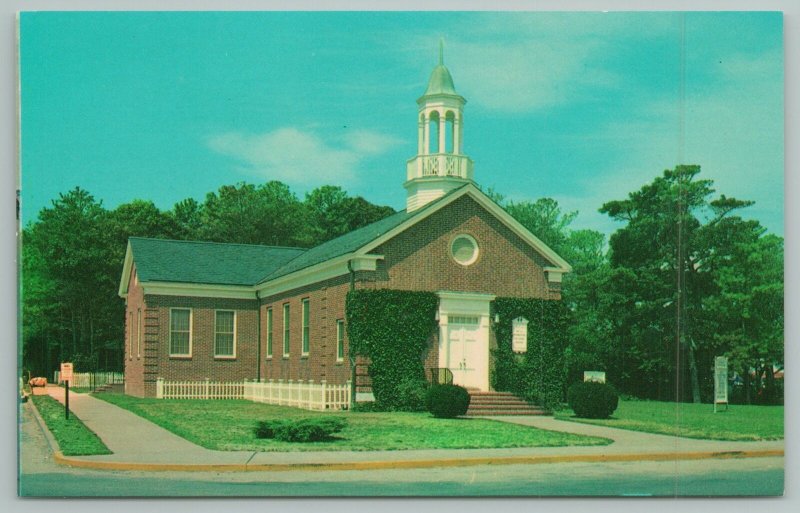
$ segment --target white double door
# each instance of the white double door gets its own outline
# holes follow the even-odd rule
[[[488,390],[488,333],[484,333],[485,330],[480,316],[468,315],[449,315],[447,327],[447,367],[453,372],[453,382],[461,386],[483,390]]]

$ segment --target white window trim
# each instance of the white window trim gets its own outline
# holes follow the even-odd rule
[[[192,358],[193,344],[193,308],[170,308],[169,331],[168,349],[170,358]],[[172,323],[171,321],[173,312],[177,310],[182,310],[180,311],[189,310],[189,352],[186,354],[172,353]]]
[[[457,264],[463,267],[467,267],[475,263],[478,259],[480,255],[480,247],[475,239],[472,235],[465,233],[460,233],[454,237],[450,242],[450,256]],[[472,256],[466,261],[462,262],[457,259],[454,250],[454,246],[457,240],[466,238],[473,246],[474,250]]]
[[[310,298],[304,298],[301,302],[301,356],[306,357],[309,355],[310,349]],[[305,324],[306,318],[306,312],[308,312],[308,325]],[[308,328],[308,332],[306,332],[306,328]],[[305,349],[307,345],[309,349]]]
[[[142,315],[141,308],[138,308],[137,313],[137,359],[141,359],[141,351],[142,329]]]
[[[274,317],[273,308],[269,307],[266,314],[267,318],[266,319],[267,326],[266,327],[267,331],[266,336],[267,336],[266,343],[266,359],[271,361],[273,357],[274,347],[274,339],[273,332],[274,328],[273,321]],[[272,344],[270,344],[270,337],[272,337]]]
[[[133,339],[133,328],[134,330],[133,321],[133,311],[131,310],[128,317],[128,328],[129,356],[129,360],[133,359],[132,355]]]
[[[224,360],[232,360],[237,358],[237,331],[238,316],[236,310],[224,309],[216,309],[214,315],[214,358]],[[229,312],[233,313],[233,351],[232,355],[219,355],[216,353],[217,349],[216,339],[217,331],[217,312]]]
[[[345,328],[343,319],[336,319],[336,362],[344,362],[344,348]],[[340,354],[339,348],[341,343],[342,352],[341,350],[342,357],[338,355]]]
[[[290,351],[291,329],[290,325],[291,315],[290,303],[284,303],[282,313],[283,311],[282,328],[283,326],[282,335],[282,349],[283,357],[286,358],[290,357]],[[290,320],[287,323],[287,318]],[[287,316],[287,312],[289,315]]]

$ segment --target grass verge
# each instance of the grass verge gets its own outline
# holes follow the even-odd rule
[[[611,440],[543,430],[530,427],[483,419],[436,419],[426,413],[358,413],[352,412],[320,413],[241,400],[162,400],[105,393],[96,397],[125,408],[194,443],[210,449],[224,450],[279,451],[340,451],[479,448],[535,447],[608,444]],[[253,430],[257,421],[276,419],[288,420],[320,416],[340,416],[347,419],[347,426],[334,440],[308,443],[292,443],[269,439],[256,439]]]
[[[64,406],[49,396],[43,395],[29,396],[31,398],[50,431],[58,443],[62,453],[66,456],[79,456],[113,454],[97,435],[84,425],[82,421],[71,412],[69,421],[65,417]]]
[[[581,419],[574,417],[572,410],[563,410],[555,413],[556,418],[560,419],[632,430],[692,438],[735,441],[748,441],[779,440],[784,438],[784,406],[772,406],[732,405],[727,409],[714,413],[712,404],[700,404],[651,401],[620,401],[618,408],[610,419]]]

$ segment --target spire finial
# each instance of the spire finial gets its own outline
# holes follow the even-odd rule
[[[439,54],[439,65],[443,65],[443,37],[440,37]]]

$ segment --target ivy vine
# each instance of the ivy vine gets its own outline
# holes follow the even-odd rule
[[[424,358],[430,336],[438,326],[435,316],[438,306],[438,298],[435,293],[386,289],[373,290],[354,290],[349,292],[346,299],[347,330],[352,354],[370,358],[369,373],[376,402],[383,409],[404,409],[402,393],[398,393],[398,386],[409,381],[423,383],[425,379]]]
[[[570,313],[563,301],[525,298],[497,298],[492,305],[493,316],[499,320],[493,324],[498,347],[492,351],[494,358],[494,371],[492,375],[492,384],[495,390],[512,392],[551,410],[563,400],[564,375],[563,370],[563,355],[568,342],[566,333],[570,320]],[[515,354],[512,349],[513,320],[519,317],[523,317],[528,320],[528,338],[527,353]]]

